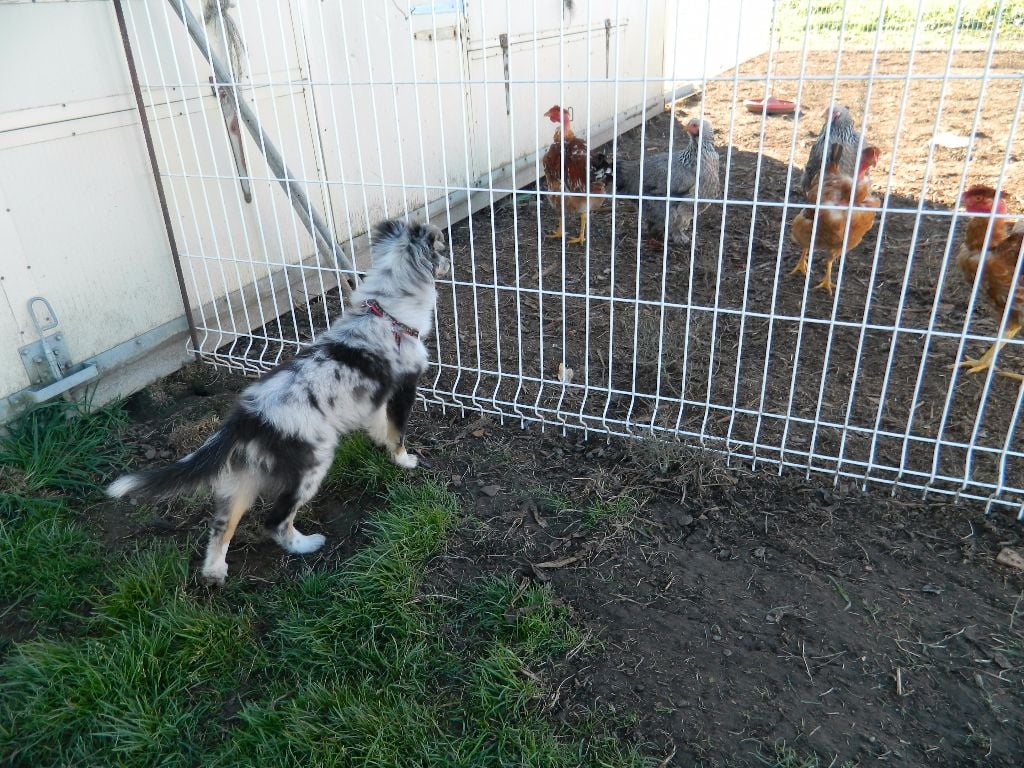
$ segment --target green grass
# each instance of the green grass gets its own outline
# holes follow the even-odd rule
[[[404,471],[392,462],[387,452],[377,446],[365,435],[360,433],[349,437],[339,445],[335,459],[324,481],[323,488],[328,491],[354,491],[364,495],[374,495],[379,493],[398,480]]]
[[[852,768],[852,763],[846,762],[840,764],[833,759],[826,759],[812,753],[801,753],[788,745],[783,741],[778,741],[765,746],[766,752],[759,752],[754,756],[760,764],[774,768]]]
[[[0,437],[0,607],[21,620],[55,628],[75,618],[75,612],[90,598],[104,568],[100,545],[73,521],[75,508],[99,494],[100,485],[124,454],[120,433],[127,420],[119,404],[102,409],[91,409],[86,405],[61,401],[40,407],[9,425],[8,431]]]
[[[628,520],[640,510],[643,501],[626,492],[612,497],[606,497],[595,495],[588,499],[573,499],[565,495],[551,492],[544,488],[535,487],[528,490],[530,494],[538,499],[543,500],[546,510],[558,515],[568,515],[577,517],[585,528],[593,530],[607,525],[614,525]]]
[[[8,432],[0,440],[0,486],[25,494],[53,491],[86,493],[93,492],[124,455],[119,435],[127,419],[119,405],[93,410],[86,404],[57,401],[41,406],[8,426]]]
[[[586,506],[582,513],[583,524],[589,528],[595,528],[608,524],[615,524],[627,520],[639,511],[640,502],[628,494],[624,494],[610,499],[599,499]]]
[[[784,48],[802,47],[806,30],[808,48],[835,49],[842,38],[843,47],[874,47],[877,34],[880,47],[891,49],[907,49],[917,27],[916,47],[946,49],[952,42],[955,27],[957,47],[988,46],[997,17],[998,2],[994,0],[963,0],[959,20],[956,15],[956,0],[922,0],[920,22],[917,17],[919,0],[887,0],[881,13],[879,0],[846,3],[845,25],[842,0],[784,0],[778,4],[776,24],[780,42]],[[1024,39],[1024,0],[1004,0],[999,20],[998,45],[1018,47]]]
[[[16,502],[8,499],[9,506],[0,515],[0,605],[23,616],[27,621],[37,621],[56,626],[73,615],[90,597],[104,565],[101,548],[84,530],[72,522],[70,514],[62,502],[51,499],[21,499]]]
[[[368,491],[367,545],[343,563],[319,563],[296,578],[273,585],[236,579],[220,592],[192,586],[185,546],[141,542],[136,550],[108,551],[78,520],[78,501],[95,492],[113,457],[99,451],[88,460],[74,438],[92,441],[93,429],[54,420],[49,426],[70,432],[65,455],[42,434],[28,441],[24,424],[14,434],[19,472],[44,494],[5,504],[0,524],[0,595],[31,606],[30,615],[40,620],[33,638],[13,641],[0,659],[0,763],[24,765],[213,766],[289,765],[344,766],[637,766],[647,764],[637,751],[616,740],[600,716],[572,726],[552,721],[543,708],[552,683],[543,671],[585,642],[569,610],[546,588],[502,577],[479,578],[444,596],[423,587],[431,560],[441,554],[459,512],[455,496],[423,475],[391,472],[385,455],[360,439],[343,445],[332,473],[333,482]],[[57,468],[63,459],[80,470],[74,484],[65,484]],[[22,450],[29,445],[46,445],[46,450]]]

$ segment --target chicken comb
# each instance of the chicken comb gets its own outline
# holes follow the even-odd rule
[[[994,198],[996,195],[996,190],[990,186],[982,184],[978,184],[972,186],[963,192],[963,197],[974,196],[989,197]]]

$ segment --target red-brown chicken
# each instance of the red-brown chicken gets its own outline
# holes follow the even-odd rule
[[[814,245],[828,250],[825,278],[815,287],[826,289],[831,295],[834,288],[832,273],[834,262],[847,251],[857,246],[873,224],[875,211],[855,211],[809,207],[802,210],[792,222],[791,238],[803,248],[799,261],[790,274],[799,272],[806,275],[808,267],[807,258],[811,249],[812,229],[814,233]],[[821,182],[821,205],[849,206],[852,194],[854,207],[874,209],[880,207],[880,200],[871,193],[870,169],[877,164],[879,149],[867,146],[862,150],[856,172],[856,179],[843,173],[841,169],[843,145],[836,143],[831,145],[828,161]],[[817,192],[819,180],[815,179],[811,186]],[[847,221],[850,228],[847,235]]]
[[[978,373],[986,370],[992,366],[996,353],[1019,332],[1024,321],[1024,284],[1014,285],[1014,278],[1024,242],[1024,219],[1013,224],[1006,217],[992,220],[987,249],[985,243],[993,210],[997,215],[1004,216],[1009,212],[1003,199],[996,199],[996,191],[990,186],[976,185],[964,192],[960,204],[972,215],[966,227],[965,237],[957,256],[957,262],[967,282],[973,286],[979,267],[982,271],[979,290],[997,310],[1000,321],[1009,301],[1010,310],[1005,331],[980,359],[965,358],[958,366],[969,368],[968,373]],[[1012,378],[1021,379],[1021,375],[1002,373]]]
[[[543,114],[553,122],[561,125],[554,133],[553,142],[543,157],[543,167],[548,190],[563,195],[550,195],[547,200],[560,215],[560,222],[556,231],[549,233],[549,237],[563,238],[563,201],[565,214],[580,214],[580,235],[565,242],[575,244],[585,242],[588,212],[600,208],[606,200],[602,197],[586,197],[587,192],[597,195],[604,195],[613,177],[613,168],[604,153],[591,153],[585,140],[576,136],[571,129],[569,112],[556,104]]]

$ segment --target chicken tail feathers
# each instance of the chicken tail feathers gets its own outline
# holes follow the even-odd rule
[[[830,173],[834,174],[840,172],[843,156],[844,146],[841,142],[831,143],[829,150],[828,159],[826,167],[826,173]]]
[[[638,164],[633,161],[617,161],[614,166],[614,183],[616,191],[623,194],[639,194],[638,175]]]
[[[604,153],[596,153],[591,156],[591,182],[602,182],[610,186],[613,182],[616,175],[616,168],[608,159]]]

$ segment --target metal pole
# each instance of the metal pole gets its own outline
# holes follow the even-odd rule
[[[201,359],[198,336],[192,313],[188,294],[168,208],[160,177],[160,173],[134,60],[122,6],[121,0],[114,0],[114,7],[125,53],[131,82],[141,123],[144,139],[148,153],[166,233],[174,265],[180,292],[183,300],[184,312],[194,353],[197,361]]]
[[[205,30],[185,3],[180,0],[168,0],[173,11],[185,25],[194,42],[213,69],[217,87],[229,83],[235,90],[239,115],[264,155],[275,177],[287,194],[294,209],[307,230],[313,238],[319,253],[324,257],[329,257],[342,268],[355,273],[355,268],[331,237],[327,226],[317,210],[311,205],[302,186],[295,180],[272,141],[263,129],[253,111],[242,97],[228,71],[211,49]],[[343,291],[348,294],[353,287],[347,276],[343,276],[341,283]]]

